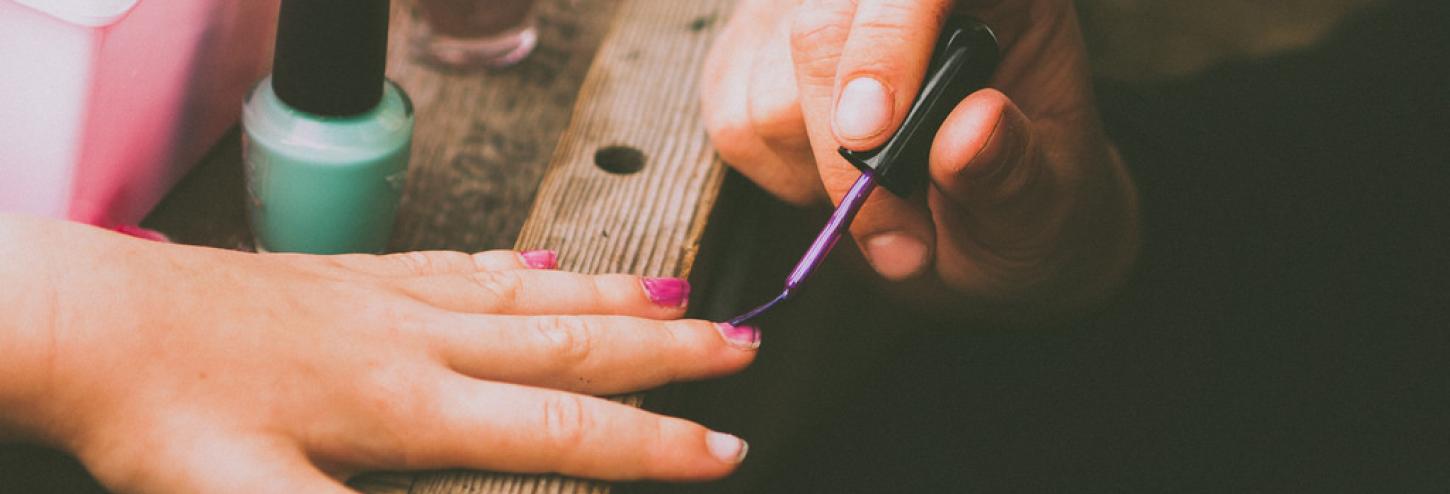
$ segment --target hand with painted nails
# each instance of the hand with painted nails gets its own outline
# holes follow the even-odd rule
[[[931,185],[907,199],[877,190],[853,223],[852,234],[877,273],[941,309],[1004,319],[1030,320],[1072,313],[1107,295],[1131,265],[1137,249],[1136,195],[1131,180],[1101,125],[1093,97],[1087,60],[1072,3],[1068,0],[805,0],[791,10],[772,0],[744,0],[716,42],[704,69],[702,100],[707,129],[724,160],[770,192],[791,203],[804,205],[827,199],[838,203],[860,173],[837,154],[838,147],[864,151],[881,146],[899,127],[920,87],[935,40],[947,16],[959,12],[975,16],[996,31],[1003,57],[990,88],[973,93],[954,109],[935,138],[928,166]]]
[[[341,481],[360,471],[465,468],[518,472],[551,472],[602,479],[707,480],[730,474],[747,453],[744,441],[685,420],[662,416],[594,396],[638,391],[678,380],[701,379],[738,372],[754,359],[760,332],[683,318],[689,287],[683,280],[573,274],[554,270],[556,258],[551,252],[419,252],[382,256],[253,254],[152,242],[75,224],[0,215],[0,308],[0,439],[38,442],[74,453],[107,488],[121,492],[349,492]]]

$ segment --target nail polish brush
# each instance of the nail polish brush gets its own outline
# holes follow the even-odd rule
[[[881,147],[866,151],[853,151],[841,148],[839,152],[849,162],[861,171],[861,175],[845,195],[825,225],[787,278],[783,291],[773,299],[728,321],[733,326],[743,325],[797,294],[802,285],[823,262],[878,184],[894,194],[904,198],[925,187],[930,147],[943,122],[958,103],[971,93],[986,86],[999,60],[998,47],[994,34],[984,24],[968,16],[954,16],[947,21],[938,40],[920,91],[900,129]]]

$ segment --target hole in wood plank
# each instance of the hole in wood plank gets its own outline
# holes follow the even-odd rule
[[[609,173],[625,175],[636,173],[644,167],[646,157],[643,152],[633,147],[616,145],[602,148],[596,151],[594,158],[596,166]]]

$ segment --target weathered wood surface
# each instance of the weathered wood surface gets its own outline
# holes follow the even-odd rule
[[[558,251],[562,269],[590,273],[626,272],[646,275],[690,277],[711,211],[718,197],[726,174],[708,141],[699,115],[698,92],[699,62],[704,59],[717,24],[727,15],[734,0],[625,0],[582,86],[572,121],[559,142],[515,248],[524,249],[550,248]],[[506,475],[472,472],[421,474],[410,490],[412,494],[495,493],[584,493],[609,492],[605,484],[555,476]],[[608,169],[611,152],[625,148],[639,152],[643,165],[631,173],[616,173],[600,168],[599,158]],[[643,397],[635,395],[620,399],[638,406]]]

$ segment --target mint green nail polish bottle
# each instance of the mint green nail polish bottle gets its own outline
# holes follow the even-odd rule
[[[243,153],[252,229],[259,251],[325,254],[382,252],[387,246],[403,188],[410,152],[414,122],[412,103],[402,89],[385,78],[389,0],[283,0],[280,12],[272,75],[260,81],[246,99],[242,111]]]

